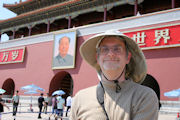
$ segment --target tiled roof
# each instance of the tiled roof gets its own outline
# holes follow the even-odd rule
[[[0,23],[1,23],[13,20],[20,18],[21,18],[31,15],[35,15],[35,14],[50,10],[55,8],[67,5],[75,3],[79,1],[82,1],[80,0],[72,0],[70,1],[69,1],[62,3],[57,4],[50,6],[40,9],[26,13],[19,15],[15,17],[0,21]],[[33,1],[31,0],[26,0],[29,1]]]
[[[20,6],[28,3],[32,1],[35,1],[33,0],[27,0],[25,1],[13,4],[3,4],[3,7],[8,8]]]

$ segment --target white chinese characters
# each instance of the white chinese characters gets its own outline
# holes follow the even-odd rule
[[[155,41],[151,42],[155,45],[157,45],[161,43],[164,44],[168,44],[169,40],[170,40],[170,36],[169,34],[170,32],[169,31],[171,30],[167,29],[161,29],[163,30],[158,30],[152,31],[155,33],[153,34],[155,38],[156,39],[152,38],[154,39],[149,39],[149,35],[151,34],[147,34],[147,36],[145,32],[137,32],[135,35],[134,33],[132,39],[137,42],[138,45],[139,43],[139,46],[143,46],[148,44],[147,43],[146,39],[153,40]]]
[[[167,44],[169,39],[170,39],[169,33],[169,29],[164,29],[162,30],[155,30],[155,39],[156,37],[155,41],[155,45],[156,45],[161,41],[159,40],[163,40],[160,38],[163,38],[164,42],[164,44]]]
[[[5,51],[0,54],[2,54],[0,60],[1,61],[3,62],[14,61],[18,58],[19,52],[18,50],[14,51]]]
[[[5,61],[7,61],[9,56],[9,52],[3,52],[2,62],[3,61],[7,62]]]
[[[138,32],[135,36],[134,34],[132,39],[136,41],[140,46],[145,45],[146,45],[145,40],[145,36],[146,38],[145,32],[140,32],[142,33]]]
[[[19,53],[19,51],[12,51],[12,60],[14,60],[18,57]]]

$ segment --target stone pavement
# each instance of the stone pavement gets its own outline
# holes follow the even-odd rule
[[[26,107],[20,107],[22,108],[18,108],[18,112],[16,116],[16,120],[39,120],[41,119],[37,119],[38,115],[38,107],[33,107],[34,112],[30,112],[28,108]],[[5,110],[4,114],[2,114],[2,120],[12,120],[15,118],[12,115],[12,107],[10,107],[10,111],[9,109],[8,111],[6,107]],[[176,120],[176,116],[178,115],[174,114],[163,114],[159,113],[159,117],[158,120]],[[49,120],[50,110],[51,112],[51,107],[49,107],[48,110],[49,113],[47,114],[42,113],[42,119],[40,120]],[[70,120],[67,117],[63,117],[63,120]],[[52,115],[51,120],[54,120],[53,116]],[[65,116],[65,112],[64,115]]]
[[[38,119],[38,116],[39,112],[38,114],[39,108],[37,106],[31,107],[33,108],[33,112],[30,111],[30,107],[18,107],[18,113],[17,111],[16,117],[12,116],[12,106],[10,106],[8,105],[10,109],[9,111],[5,106],[4,109],[4,113],[2,115],[2,120],[14,120],[15,117],[16,119],[17,120],[49,120],[49,117],[51,118],[50,119],[51,120],[55,120],[53,114],[51,117],[50,116],[51,114],[51,109],[52,109],[49,105],[48,107],[47,114],[43,113],[41,115],[42,119]],[[68,117],[63,117],[63,120],[69,120]],[[63,116],[65,116],[65,111],[64,114]],[[60,120],[59,118],[58,120]]]

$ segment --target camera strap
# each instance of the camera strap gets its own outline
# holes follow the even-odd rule
[[[97,95],[96,93],[97,97],[97,99],[99,103],[103,109],[105,114],[107,118],[106,120],[109,120],[107,113],[105,109],[104,100],[104,92],[105,94],[104,88],[101,82],[101,80],[97,87],[96,91]]]

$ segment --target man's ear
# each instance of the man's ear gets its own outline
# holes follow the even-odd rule
[[[132,55],[131,52],[128,52],[127,61],[126,65],[127,64],[129,64],[130,60]]]

